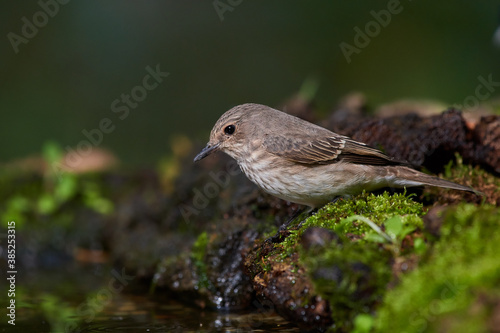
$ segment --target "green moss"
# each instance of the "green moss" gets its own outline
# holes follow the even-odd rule
[[[194,242],[191,253],[191,257],[196,261],[203,261],[206,251],[208,243],[208,236],[207,232],[202,232],[198,237],[196,241]]]
[[[387,292],[383,305],[379,308],[376,323],[377,332],[439,332],[443,331],[482,332],[489,331],[488,315],[500,300],[500,208],[491,206],[478,207],[468,204],[462,204],[447,212],[441,231],[441,236],[422,261],[419,268],[404,276],[397,287]]]
[[[474,166],[463,164],[463,158],[456,152],[454,161],[450,161],[445,167],[443,174],[439,176],[441,177],[457,183],[469,186],[481,192],[486,196],[482,197],[473,197],[468,199],[469,202],[496,204],[500,203],[500,178],[486,171],[478,166]],[[436,187],[426,187],[424,193],[424,198],[430,202],[441,201],[444,190]],[[464,193],[455,194],[454,202],[463,201]],[[453,197],[452,192],[444,197]],[[449,200],[443,202],[451,202]]]
[[[421,217],[424,213],[423,206],[419,203],[412,200],[410,195],[402,194],[390,194],[386,192],[378,196],[372,193],[364,193],[347,200],[341,199],[334,203],[331,203],[318,210],[316,214],[309,217],[298,230],[291,230],[291,235],[282,243],[284,251],[281,255],[286,256],[293,254],[297,243],[303,233],[307,228],[314,227],[319,227],[335,231],[340,234],[348,235],[352,237],[358,237],[363,242],[371,239],[364,238],[364,236],[372,234],[374,231],[370,225],[357,219],[348,220],[354,215],[363,216],[384,229],[384,224],[397,216],[402,228],[406,231],[421,228],[423,224]],[[381,242],[384,240],[377,239]]]
[[[191,259],[192,257],[194,267],[196,267],[196,272],[199,278],[198,281],[198,288],[211,288],[212,286],[207,274],[207,267],[205,263],[205,257],[209,241],[208,235],[206,231],[199,235],[197,239],[194,243],[191,252]]]
[[[463,159],[457,152],[455,155],[455,160],[451,160],[445,167],[443,175],[444,177],[453,181],[461,183],[466,183],[470,186],[474,187],[478,187],[484,184],[495,184],[500,191],[500,179],[494,176],[483,169],[482,169],[477,166],[472,166],[468,164],[464,164]]]

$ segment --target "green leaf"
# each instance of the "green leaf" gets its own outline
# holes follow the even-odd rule
[[[402,239],[407,235],[414,231],[416,228],[416,226],[412,225],[404,225],[400,233],[400,238]]]
[[[384,226],[385,224],[385,230],[388,235],[393,239],[397,239],[401,234],[403,228],[403,224],[401,216],[393,216],[385,221]]]
[[[385,238],[378,234],[374,232],[369,232],[368,234],[367,232],[363,238],[368,241],[379,243],[386,243],[387,241]]]

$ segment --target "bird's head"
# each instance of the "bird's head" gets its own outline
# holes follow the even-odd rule
[[[249,132],[252,131],[255,124],[252,119],[256,111],[268,107],[255,104],[243,104],[232,108],[223,114],[215,124],[211,132],[209,141],[204,149],[194,158],[194,162],[198,161],[218,150],[222,151],[234,158],[238,160],[241,154],[245,153],[244,145]]]

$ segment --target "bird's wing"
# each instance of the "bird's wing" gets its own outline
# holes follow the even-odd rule
[[[331,135],[333,136],[317,137],[286,138],[282,136],[266,136],[263,141],[264,148],[270,153],[298,163],[307,164],[329,164],[341,161],[359,164],[378,165],[399,165],[405,163],[391,158],[378,150],[367,146],[366,144],[352,140],[347,137],[338,135]]]

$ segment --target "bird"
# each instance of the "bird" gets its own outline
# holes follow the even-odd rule
[[[475,189],[418,171],[406,162],[390,157],[381,151],[365,144],[283,112],[261,104],[248,103],[233,107],[221,116],[212,128],[208,143],[193,160],[197,162],[217,151],[221,151],[235,159],[243,172],[249,179],[265,192],[282,199],[316,209],[340,197],[349,197],[365,191],[369,192],[383,188],[401,188],[427,185],[481,194]]]

